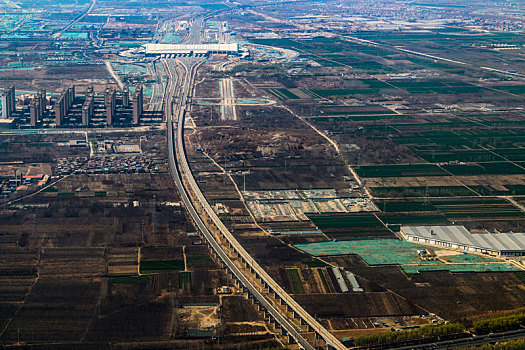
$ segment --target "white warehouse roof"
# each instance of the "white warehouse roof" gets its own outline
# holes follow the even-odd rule
[[[455,226],[401,226],[401,232],[406,236],[411,236],[418,237],[430,240],[435,240],[453,243],[466,246],[479,248],[488,250],[505,252],[506,251],[525,251],[525,233],[507,233],[485,234],[472,234],[463,226]]]
[[[240,46],[236,43],[226,44],[161,44],[148,43],[146,46],[146,54],[172,54],[192,52],[196,52],[200,53],[205,52],[238,52]]]

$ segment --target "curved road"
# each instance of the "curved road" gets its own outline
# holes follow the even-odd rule
[[[182,199],[190,215],[194,222],[206,239],[211,247],[239,282],[248,289],[249,293],[255,297],[258,301],[293,338],[304,349],[315,350],[294,326],[281,313],[265,296],[261,294],[258,290],[236,265],[213,236],[195,208],[182,181],[183,174],[179,171],[179,166],[183,169],[189,167],[186,159],[183,141],[183,125],[186,112],[185,108],[187,100],[188,93],[196,66],[197,66],[197,61],[189,66],[182,64],[185,68],[184,84],[181,98],[175,107],[178,109],[173,115],[172,104],[168,102],[166,107],[167,117],[168,150],[169,154],[169,163],[174,181],[178,189]],[[174,92],[175,88],[172,84],[170,87],[170,92]],[[191,172],[185,172],[187,178]],[[191,59],[187,61],[195,61]]]
[[[212,248],[235,276],[270,314],[277,323],[304,349],[315,349],[303,336],[301,326],[291,322],[286,314],[256,288],[253,282],[239,268],[216,239],[197,211],[191,198],[192,193],[207,216],[206,221],[211,218],[212,228],[216,227],[229,245],[266,289],[275,294],[275,299],[286,305],[293,313],[294,317],[300,319],[303,324],[307,324],[326,343],[328,348],[342,350],[347,348],[303,308],[277,283],[268,274],[251,256],[224,225],[213,210],[202,193],[194,178],[188,163],[184,143],[184,125],[188,100],[192,90],[196,69],[205,60],[192,57],[184,57],[177,61],[183,66],[183,72],[179,73],[179,80],[176,85],[173,78],[176,62],[169,60],[165,61],[168,72],[171,79],[167,92],[166,109],[169,161],[172,175],[183,200],[193,220]],[[200,39],[203,19],[197,18],[192,21],[192,26],[186,43],[197,43]],[[172,97],[178,97],[177,101]]]

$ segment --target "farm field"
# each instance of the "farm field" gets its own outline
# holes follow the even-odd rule
[[[78,344],[82,341],[99,344],[103,348],[105,344],[121,342],[159,344],[156,342],[175,341],[182,349],[202,343],[202,339],[188,339],[188,329],[201,330],[201,326],[173,305],[202,303],[212,300],[219,306],[215,288],[232,283],[211,257],[208,248],[198,240],[186,234],[195,230],[178,204],[179,199],[169,174],[161,172],[154,174],[75,174],[63,178],[47,190],[21,200],[13,207],[5,206],[0,207],[0,325],[5,330],[0,336],[2,344],[22,343],[40,344],[55,343]],[[56,171],[55,154],[60,155],[64,146],[57,145],[57,139],[64,140],[68,136],[34,136],[30,143],[38,142],[49,155],[38,159],[47,162],[35,167],[34,171],[46,170]],[[163,136],[149,133],[143,141],[144,150],[161,159],[165,156],[165,144]],[[235,324],[241,333],[252,326],[236,325],[239,318],[234,313],[224,325]],[[273,347],[272,335],[259,335],[257,339]],[[17,149],[18,155],[29,154],[23,141]],[[265,324],[259,314],[253,311],[252,320]],[[71,157],[73,150],[66,148],[63,155]],[[225,305],[222,312],[229,313],[232,306]],[[73,151],[82,154],[86,152],[82,147]],[[235,336],[224,342],[237,343]],[[249,335],[243,341],[252,341]],[[42,157],[38,151],[35,156]]]
[[[375,33],[357,32],[356,37],[368,40],[377,40],[386,46],[368,46],[346,38],[278,39],[253,39],[257,43],[295,50],[304,58],[315,61],[322,67],[322,73],[316,71],[316,80],[300,76],[287,84],[295,89],[307,89],[316,99],[282,100],[285,104],[326,133],[339,145],[342,156],[365,182],[371,195],[383,204],[387,198],[419,202],[430,196],[432,203],[455,198],[487,198],[475,203],[466,202],[464,207],[450,203],[420,210],[429,214],[425,216],[412,210],[387,209],[388,213],[379,214],[381,220],[390,224],[405,223],[444,223],[456,221],[476,229],[522,230],[522,211],[512,203],[495,203],[495,196],[521,196],[525,194],[525,147],[525,116],[519,109],[525,85],[517,81],[506,82],[500,77],[493,77],[493,81],[478,79],[480,75],[475,69],[465,68],[443,61],[428,60],[396,51],[394,43],[401,40],[409,46],[419,44],[438,55],[447,55],[436,48],[449,46],[445,40],[452,34],[435,29],[408,38],[406,33],[388,33],[384,37]],[[504,43],[514,38],[519,41],[522,37],[497,33],[476,37],[468,33],[460,31],[454,34],[465,51],[457,56],[476,59],[466,47],[473,42],[493,42],[493,37],[500,37]],[[421,67],[432,72],[426,76],[405,78]],[[354,75],[339,77],[330,73],[338,70]],[[489,52],[483,52],[488,57],[494,57],[495,62],[504,62],[503,56],[496,58]],[[436,46],[431,48],[425,40],[433,41]],[[364,72],[375,77],[359,76]]]
[[[367,292],[383,293],[385,285],[404,297],[408,304],[388,298],[389,312],[415,312],[410,303],[417,300],[444,315],[476,314],[479,310],[505,309],[505,300],[515,308],[520,286],[513,276],[508,283],[509,289],[493,306],[486,300],[474,301],[477,295],[490,295],[507,276],[512,276],[520,268],[507,262],[448,251],[438,252],[439,260],[421,260],[416,252],[423,247],[398,240],[396,234],[400,225],[459,224],[474,230],[496,230],[520,232],[523,228],[523,211],[515,203],[525,191],[523,150],[525,119],[519,94],[522,84],[470,67],[440,60],[423,58],[401,52],[402,42],[383,47],[360,43],[350,34],[329,38],[295,36],[287,18],[278,24],[255,13],[270,13],[279,4],[250,14],[269,27],[280,25],[287,27],[286,34],[278,38],[268,33],[258,33],[252,26],[245,32],[250,43],[293,50],[300,55],[287,60],[268,47],[261,66],[246,62],[232,69],[247,82],[247,90],[274,100],[281,109],[247,110],[234,126],[210,121],[209,114],[201,110],[195,120],[202,129],[213,126],[218,130],[215,134],[204,131],[196,137],[195,144],[204,145],[218,164],[229,169],[237,186],[247,188],[242,193],[256,219],[272,236],[267,238],[240,215],[222,214],[239,239],[281,285],[310,308],[326,318],[326,324],[362,325],[358,317],[348,320],[347,315],[371,315],[378,311],[341,308],[339,303],[345,300],[353,305],[360,300],[368,300],[367,304],[382,305]],[[296,191],[308,188],[334,188],[338,197],[350,190],[357,198],[371,196],[378,210],[368,212],[339,213],[304,210],[305,218],[295,218]],[[353,272],[366,291],[363,297],[342,293],[327,267],[309,267],[303,254],[280,246],[278,241]],[[284,138],[299,128],[306,134],[311,132],[285,118],[289,110],[324,134],[325,140],[317,140],[328,147],[315,152],[333,160],[327,166],[309,152],[296,150],[313,146],[303,139]],[[418,289],[429,291],[427,284],[437,288],[440,279],[447,283],[442,293],[452,300],[441,308],[429,297],[418,294]],[[426,37],[446,44],[457,33],[450,27],[444,32],[425,28]],[[213,185],[228,185],[214,181],[201,184],[210,198],[221,199]],[[355,172],[361,181],[357,185],[353,174],[340,171],[342,163]],[[329,300],[320,299],[315,294],[331,293]],[[235,130],[221,131],[230,127],[244,128],[242,133]],[[292,143],[292,156],[278,150],[289,150]],[[367,188],[366,192],[358,190],[362,183]],[[355,31],[358,38],[368,34]],[[278,128],[267,128],[272,121]],[[467,38],[459,31],[460,40]],[[266,248],[274,251],[271,257]],[[213,177],[207,173],[207,182]]]
[[[438,166],[431,164],[420,164],[418,165],[394,165],[372,166],[364,166],[356,167],[356,171],[360,177],[386,177],[419,176],[448,176],[449,174]]]
[[[334,215],[310,215],[309,218],[313,223],[331,239],[348,239],[371,238],[378,238],[393,237],[393,233],[387,230],[385,226],[379,221],[377,217],[372,214],[336,214]]]
[[[286,271],[291,283],[294,295],[295,294],[299,294],[304,293],[304,288],[299,274],[299,270],[295,269],[287,269]]]
[[[455,3],[314,1],[204,3],[78,0],[73,4],[43,0],[0,3],[0,88],[17,85],[15,118],[0,121],[0,344],[2,348],[198,349],[261,349],[294,348],[232,279],[192,222],[173,182],[167,160],[166,127],[157,106],[178,108],[187,100],[182,143],[194,178],[213,210],[248,253],[297,302],[347,346],[359,335],[403,336],[404,331],[435,324],[461,322],[468,328],[476,318],[522,311],[525,300],[524,257],[499,259],[401,241],[401,225],[463,225],[472,233],[525,232],[525,8],[518,2],[459,1]],[[146,118],[120,129],[70,128],[70,120],[78,121],[86,87],[93,86],[97,101],[94,123],[110,110],[105,88],[115,88],[118,108],[125,104],[122,83],[133,91],[144,85]],[[221,51],[155,55],[145,44],[239,45],[236,55]],[[52,123],[59,92],[70,84],[78,87],[73,109],[66,108],[66,125]],[[35,93],[47,90],[45,126],[51,129],[28,130]],[[196,64],[188,99],[181,98],[182,69],[166,69],[181,62]],[[231,78],[235,86],[235,99],[222,99],[221,82]],[[221,112],[232,101],[236,120],[223,120]],[[312,332],[302,332],[315,348],[324,346]],[[134,111],[138,101],[130,95]]]

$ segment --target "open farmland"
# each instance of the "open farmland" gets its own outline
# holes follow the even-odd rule
[[[525,232],[525,8],[522,3],[485,0],[429,3],[394,1],[290,1],[184,2],[11,0],[0,4],[0,89],[16,85],[16,108],[11,117],[3,97],[0,130],[0,347],[40,349],[255,349],[297,348],[249,296],[247,288],[236,284],[200,233],[176,189],[167,157],[166,131],[175,125],[182,134],[182,150],[191,170],[181,175],[184,187],[195,181],[216,215],[249,255],[297,302],[347,347],[359,344],[365,336],[402,339],[452,329],[455,336],[477,336],[472,323],[477,319],[522,312],[525,304],[525,257],[486,254],[458,245],[417,244],[404,238],[401,226],[462,225],[482,240],[493,234]],[[250,280],[258,280],[220,233],[198,193],[188,193],[198,214]],[[97,102],[86,123],[96,127],[101,120],[108,121],[106,129],[74,128],[70,121],[85,124],[82,103],[87,86],[93,86]],[[235,50],[208,52],[172,45],[157,55],[146,44],[180,44],[235,45]],[[79,86],[72,106],[59,111],[58,93],[71,84]],[[314,348],[329,347],[306,326],[300,332]],[[111,126],[113,100],[106,88],[115,88],[119,125]],[[430,339],[415,339],[413,343],[385,344],[377,347],[411,346]],[[297,316],[285,306],[274,300],[284,316]],[[138,85],[144,86],[144,107],[135,93]],[[274,295],[258,282],[256,288],[271,299]],[[48,90],[45,101],[35,95],[41,88]],[[129,119],[145,107],[138,124]],[[129,104],[125,102],[125,86],[130,87]],[[44,107],[46,116],[33,118]]]
[[[399,37],[406,41],[406,34],[390,34],[379,38],[369,33],[359,33],[357,37],[378,39],[382,45],[372,47],[351,39],[339,38],[287,39],[257,39],[253,42],[296,50],[305,58],[313,60],[325,68],[324,75],[317,73],[316,80],[306,76],[294,78],[295,89],[308,89],[317,99],[282,100],[283,102],[307,120],[328,133],[339,146],[343,158],[348,161],[365,183],[371,195],[378,198],[403,199],[414,202],[423,202],[428,196],[432,202],[453,197],[486,198],[486,209],[482,209],[484,201],[470,208],[451,208],[444,205],[428,215],[397,212],[381,215],[382,221],[390,223],[444,223],[456,221],[475,228],[520,230],[523,211],[511,202],[498,209],[496,196],[521,196],[525,194],[523,148],[525,120],[520,110],[522,83],[508,84],[499,82],[486,83],[479,80],[479,73],[473,68],[458,69],[454,64],[416,58],[391,46]],[[414,35],[408,42],[421,44],[423,39],[439,40],[439,45],[445,45],[441,39],[451,34],[437,31]],[[388,73],[372,78],[337,76],[330,71],[336,67],[347,73]],[[431,77],[415,76],[415,67],[424,67],[433,72]],[[465,33],[460,33],[461,40],[475,38]],[[410,79],[392,76],[396,74],[410,76]]]
[[[2,332],[0,338],[3,344],[13,344],[19,340],[24,343],[41,344],[60,342],[68,345],[84,341],[105,347],[110,343],[128,342],[158,344],[155,342],[176,341],[177,346],[185,348],[193,344],[203,344],[202,338],[191,338],[190,334],[207,329],[198,321],[206,318],[208,312],[220,321],[223,313],[215,310],[220,304],[215,288],[232,283],[210,255],[209,250],[198,237],[187,235],[195,230],[184,214],[169,174],[163,171],[158,173],[114,174],[75,174],[61,177],[49,188],[5,206],[0,209],[0,281],[0,303]],[[143,143],[143,148],[151,157],[164,159],[165,145],[151,133]],[[50,172],[56,169],[56,156],[64,146],[58,144],[55,138],[48,138],[46,146],[53,158],[47,158]],[[237,324],[241,319],[233,315],[225,322],[222,333],[232,322],[240,335],[249,334],[243,341],[250,342],[251,325]],[[214,310],[181,309],[175,305],[211,303],[215,303]],[[256,340],[272,345],[272,336],[263,331]],[[253,310],[252,320],[266,325],[259,314]],[[234,337],[223,341],[234,343],[239,339]],[[228,313],[231,306],[225,305],[222,312]],[[27,151],[23,147],[19,147],[20,155]],[[60,136],[61,143],[68,136]]]
[[[309,216],[313,223],[328,236],[331,238],[349,239],[370,238],[378,238],[393,237],[393,233],[386,229],[376,216],[372,214],[356,214],[352,215],[336,215],[314,216]]]
[[[399,54],[355,44],[341,43],[340,39],[257,39],[252,41],[298,50],[303,57],[321,64],[314,77],[307,74],[283,77],[275,66],[250,72],[239,68],[244,80],[259,90],[251,91],[279,100],[271,108],[243,109],[236,124],[221,122],[199,110],[194,114],[198,131],[189,138],[190,159],[207,197],[227,206],[227,210],[219,209],[221,216],[246,248],[288,292],[326,320],[326,324],[346,330],[367,325],[365,318],[379,313],[374,307],[380,304],[391,315],[420,313],[411,300],[418,286],[411,279],[424,279],[430,274],[447,274],[454,285],[450,284],[448,294],[461,293],[461,303],[468,298],[463,292],[469,288],[457,282],[462,273],[480,274],[479,280],[491,281],[492,272],[511,275],[520,268],[507,262],[447,251],[439,252],[437,260],[423,260],[417,255],[422,246],[397,240],[399,225],[459,224],[478,229],[517,229],[523,220],[521,209],[507,199],[495,197],[508,188],[520,189],[521,161],[502,158],[498,152],[513,148],[520,152],[520,113],[512,112],[513,125],[501,123],[503,119],[487,112],[464,112],[461,108],[481,96],[485,99],[501,93],[455,76],[440,77],[457,70],[446,65],[431,64],[422,59],[416,63],[397,64],[406,58]],[[378,210],[371,212],[322,213],[311,208],[302,208],[306,218],[298,216],[295,204],[306,189],[334,189],[338,198],[366,197],[370,193]],[[300,127],[304,136],[311,132],[287,118],[289,110],[320,130],[339,147],[336,155],[332,149],[317,149],[314,153],[327,157],[322,161],[312,152],[295,152],[288,157],[277,150],[289,150],[291,139],[280,134],[292,135]],[[343,293],[330,267],[310,267],[306,256],[281,244],[288,244],[322,260],[352,271],[365,291],[363,295]],[[402,74],[416,65],[432,69],[433,78],[390,78],[384,74],[375,78],[356,76],[364,72]],[[482,310],[502,309],[506,299],[516,308],[520,286],[513,280],[511,289],[496,306],[482,303]],[[439,307],[427,297],[419,299],[442,315],[477,313],[468,303],[455,314],[453,306]],[[389,278],[383,271],[395,271],[389,285],[400,285],[408,290],[406,299],[386,293],[380,278]],[[351,167],[367,188],[369,193],[361,192],[351,173],[341,171],[341,160]],[[386,62],[377,56],[359,66],[356,55],[383,53],[391,62]],[[219,166],[212,167],[198,152],[191,152],[197,147],[202,148]],[[246,204],[242,216],[233,200],[242,196]],[[340,308],[342,302],[363,305],[362,309]],[[312,150],[308,141],[296,138],[295,143]],[[331,299],[321,303],[318,294],[330,293]],[[483,291],[498,288],[492,281]],[[230,181],[235,182],[239,190],[236,194]],[[251,224],[255,220],[266,232]],[[231,178],[223,173],[223,168],[231,172]],[[494,174],[503,175],[494,183]],[[346,63],[343,59],[345,55],[352,56]],[[279,128],[269,127],[273,121]],[[214,125],[214,133],[206,130]],[[264,82],[258,74],[266,75]],[[245,216],[246,210],[254,217]],[[254,128],[260,129],[255,137]]]

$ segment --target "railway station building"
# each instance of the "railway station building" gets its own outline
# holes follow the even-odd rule
[[[239,50],[239,46],[237,43],[225,44],[158,44],[150,43],[145,45],[145,50],[146,56],[159,56],[163,57],[180,56],[202,56],[212,54],[238,54]]]

